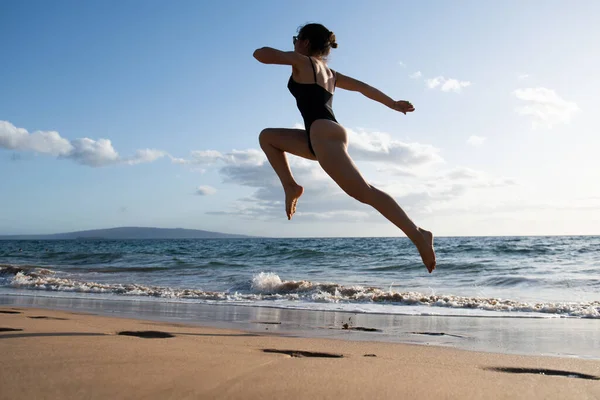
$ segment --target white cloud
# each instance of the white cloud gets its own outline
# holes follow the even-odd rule
[[[518,89],[513,92],[517,98],[526,102],[526,105],[517,108],[516,112],[522,115],[531,117],[532,127],[535,128],[543,127],[550,128],[557,124],[570,122],[572,118],[580,109],[576,103],[564,100],[553,90],[541,87],[536,88],[530,88]]]
[[[349,141],[349,152],[352,157],[359,161],[383,162],[395,165],[408,165],[412,166],[443,161],[438,149],[430,145],[415,143],[408,143],[393,139],[390,134],[378,132],[358,132],[348,129]]]
[[[483,175],[481,172],[465,167],[460,167],[451,170],[446,173],[445,178],[456,180],[468,180],[481,179]]]
[[[529,78],[530,76],[529,74],[523,73],[524,74],[520,74],[516,77],[520,80],[523,80]]]
[[[471,85],[471,82],[467,81],[461,81],[454,79],[448,79],[442,84],[441,89],[442,91],[446,92],[450,91],[459,92],[463,89],[461,88],[467,87]]]
[[[377,162],[403,166],[416,166],[443,161],[438,149],[432,146],[418,143],[407,143],[394,139],[388,133],[357,131],[347,129],[349,137],[349,152],[354,160],[361,161]],[[171,157],[172,162],[180,164],[199,164],[207,166],[221,164],[224,171],[242,169],[234,176],[251,175],[258,170],[266,169],[267,171],[271,168],[263,152],[256,149],[249,149],[245,150],[233,150],[227,153],[222,153],[215,150],[204,150],[192,151],[190,159]],[[308,162],[310,161],[297,159],[296,163]]]
[[[484,190],[514,185],[514,181],[504,178],[493,178],[482,172],[457,168],[446,173],[424,176],[402,177],[400,182],[394,182],[389,174],[383,183],[370,180],[370,183],[393,196],[407,212],[425,214],[449,207],[475,190]],[[327,220],[333,218],[341,220],[358,220],[376,222],[384,221],[373,208],[357,201],[346,194],[327,175],[315,173],[320,170],[316,162],[306,166],[298,165],[292,162],[291,168],[298,183],[304,186],[305,191],[298,205],[297,217],[299,221]],[[226,181],[257,189],[250,197],[242,198],[230,205],[228,209],[209,212],[216,215],[234,215],[246,218],[263,220],[284,218],[283,190],[275,174],[267,163],[264,169],[254,169],[250,171],[237,168],[224,168],[220,170]]]
[[[234,150],[229,153],[225,154],[225,158],[224,161],[228,164],[233,165],[256,166],[262,165],[266,161],[266,157],[262,150],[254,149],[243,150],[245,151]]]
[[[343,210],[338,211],[318,212],[299,212],[296,214],[300,217],[308,217],[315,220],[333,220],[331,219],[340,220],[347,219],[354,221],[361,220],[365,220],[371,217],[371,213],[363,211]]]
[[[73,147],[69,141],[63,138],[56,131],[37,131],[30,134],[27,130],[15,126],[7,121],[0,121],[0,147],[7,149],[21,151],[28,151],[57,156],[65,155],[72,151]]]
[[[143,163],[147,163],[155,161],[159,159],[168,155],[166,152],[160,150],[152,149],[140,149],[142,150],[137,150],[134,156],[128,159],[124,160],[127,164],[132,165]]]
[[[452,204],[474,190],[484,190],[514,184],[508,179],[491,177],[482,172],[466,168],[457,168],[444,172],[430,167],[443,162],[438,150],[433,146],[417,143],[406,143],[393,139],[390,134],[349,130],[349,152],[362,171],[368,171],[361,162],[374,163],[378,174],[383,174],[380,183],[372,179],[373,169],[365,176],[371,184],[387,192],[395,198],[404,209],[419,213],[429,213]],[[252,195],[240,198],[226,208],[209,211],[214,215],[233,215],[244,218],[267,220],[275,218],[285,218],[283,190],[277,176],[264,156],[258,150],[250,149],[228,153],[199,151],[193,153],[202,160],[216,160],[212,167],[216,167],[224,182],[254,189]],[[380,215],[372,208],[355,200],[342,191],[337,185],[321,168],[317,162],[290,156],[289,161],[295,180],[306,189],[298,205],[297,218],[302,221],[337,219],[383,221]]]
[[[443,82],[444,78],[440,76],[441,77],[438,77],[426,79],[426,83],[427,87],[431,89],[435,88],[441,84]]]
[[[183,164],[190,164],[213,165],[221,162],[230,165],[261,165],[266,159],[266,157],[262,151],[255,149],[249,149],[247,150],[233,150],[228,153],[224,153],[214,150],[207,150],[191,151],[191,159],[187,159],[171,157],[172,163]]]
[[[415,177],[419,175],[414,169],[411,169],[407,167],[401,167],[393,166],[389,167],[387,166],[385,167],[381,167],[376,170],[379,172],[388,173],[392,174],[396,176],[411,177]]]
[[[204,164],[208,165],[213,164],[219,161],[223,157],[221,153],[215,150],[205,150],[203,151],[193,151],[191,154],[192,158],[190,162],[198,164]]]
[[[213,187],[209,186],[205,185],[206,186],[199,186],[196,191],[196,195],[202,196],[206,196],[215,194],[218,191]]]
[[[250,149],[243,151],[233,151],[229,153],[223,153],[213,154],[213,158],[218,160],[218,171],[225,183],[234,184],[255,189],[254,193],[249,197],[239,199],[227,209],[211,211],[212,215],[234,215],[246,218],[259,219],[279,218],[285,216],[283,202],[284,198],[280,181],[263,154],[259,156],[259,150]],[[292,156],[289,160],[294,176],[298,183],[305,187],[305,191],[298,209],[298,216],[303,215],[303,220],[327,218],[326,213],[335,211],[342,214],[346,212],[371,212],[371,210],[347,195],[326,175],[317,162],[307,160]]]
[[[471,135],[467,140],[467,144],[468,144],[475,147],[483,145],[486,139],[485,137],[475,135]]]
[[[446,172],[439,178],[454,185],[467,185],[472,188],[481,188],[500,187],[517,185],[517,181],[515,179],[506,177],[498,178],[492,177],[482,171],[473,170],[473,169],[465,167],[458,167]]]
[[[105,165],[116,164],[119,160],[119,156],[113,147],[111,141],[107,139],[100,139],[97,141],[88,138],[76,139],[72,141],[73,150],[63,157],[69,158],[80,164],[94,167],[107,166]]]
[[[412,79],[418,79],[422,77],[422,73],[419,71],[417,71],[412,74],[408,76]]]
[[[189,164],[193,161],[187,159],[174,157],[170,155],[169,156],[170,160],[171,158],[172,163],[179,164]]]
[[[399,61],[398,64],[398,65],[402,67],[406,67],[406,65],[403,61]]]
[[[22,128],[18,128],[8,121],[0,121],[0,148],[51,155],[61,158],[70,159],[80,164],[93,167],[98,167],[117,164],[135,164],[151,162],[166,155],[164,151],[148,149],[138,150],[132,158],[121,158],[108,139],[95,140],[88,138],[75,139],[71,141],[62,137],[55,131],[38,131],[31,133]]]
[[[426,86],[431,89],[434,89],[439,87],[441,91],[447,92],[452,91],[457,93],[462,91],[462,89],[471,85],[471,81],[461,81],[456,79],[450,78],[446,78],[442,76],[436,76],[438,77],[430,78],[425,80]]]

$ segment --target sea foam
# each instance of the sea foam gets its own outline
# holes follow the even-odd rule
[[[277,301],[277,306],[296,308],[302,303],[375,304],[384,304],[402,306],[419,306],[434,309],[442,308],[460,310],[478,310],[490,312],[537,313],[560,317],[570,317],[600,319],[600,301],[566,303],[562,302],[540,302],[536,303],[497,298],[469,297],[449,294],[443,295],[434,295],[411,291],[401,292],[357,285],[353,286],[346,286],[334,283],[323,283],[307,281],[282,280],[278,274],[271,272],[262,272],[252,276],[249,291],[209,291],[198,288],[176,288],[128,283],[101,283],[58,277],[52,270],[9,266],[1,266],[0,271],[0,285],[21,289],[104,294],[123,296],[142,296],[167,299],[179,299],[205,301],[252,303],[270,301]]]

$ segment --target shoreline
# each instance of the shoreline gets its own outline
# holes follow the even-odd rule
[[[0,310],[0,349],[3,361],[0,365],[0,399],[53,398],[240,398],[250,399],[271,398],[398,398],[595,398],[600,397],[600,364],[597,360],[490,353],[460,350],[455,348],[384,342],[347,340],[323,337],[296,337],[279,334],[271,329],[278,325],[263,325],[263,333],[174,322],[135,319],[89,314],[80,310],[63,311],[1,304]]]
[[[492,353],[600,360],[600,324],[597,320],[569,318],[535,318],[444,316],[356,313],[344,311],[324,311],[242,305],[165,302],[149,300],[76,298],[28,295],[9,295],[0,293],[0,307],[23,307],[74,312],[72,311],[91,313],[102,316],[170,323],[180,323],[195,326],[237,330],[252,333],[268,333],[284,336],[309,338],[325,338],[351,341],[416,344]]]

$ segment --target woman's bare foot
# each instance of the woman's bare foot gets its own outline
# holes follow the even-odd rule
[[[418,229],[422,236],[422,239],[415,241],[415,243],[420,253],[423,262],[430,273],[432,273],[436,266],[436,257],[433,245],[433,234],[429,231],[425,230],[419,227]]]
[[[284,187],[285,195],[285,201],[286,215],[290,221],[296,210],[296,205],[299,198],[303,193],[303,187],[299,185],[295,184],[288,186]]]

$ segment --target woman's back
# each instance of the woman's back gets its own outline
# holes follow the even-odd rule
[[[323,62],[318,62],[311,57],[306,57],[311,65],[312,75],[312,79],[307,81],[307,72],[304,66],[294,69],[288,83],[288,88],[296,100],[297,106],[303,118],[306,130],[309,136],[309,145],[311,150],[314,154],[310,140],[310,128],[313,122],[320,119],[324,119],[337,122],[332,108],[333,92],[335,89],[335,75]],[[298,78],[293,75],[295,71]],[[301,78],[301,83],[296,80]]]

